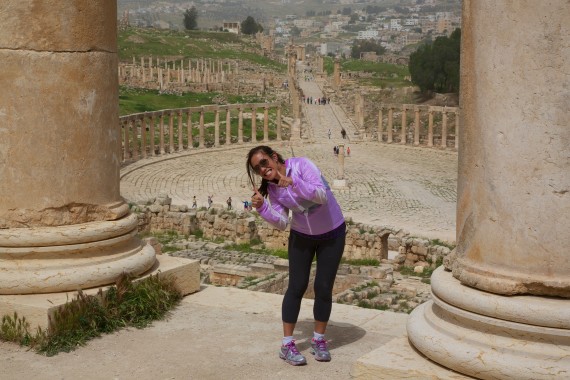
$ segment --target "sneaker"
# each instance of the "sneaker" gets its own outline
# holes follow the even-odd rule
[[[306,364],[306,359],[298,350],[296,346],[294,341],[292,341],[286,345],[282,345],[280,350],[279,357],[284,360],[288,363],[295,366],[302,365]]]
[[[327,341],[324,339],[315,340],[313,337],[311,340],[311,348],[310,352],[314,355],[316,360],[319,361],[327,362],[331,360],[331,356],[329,351],[328,350],[327,345]]]

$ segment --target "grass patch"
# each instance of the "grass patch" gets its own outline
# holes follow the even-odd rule
[[[341,60],[341,72],[363,72],[373,74],[368,78],[359,78],[358,80],[361,84],[384,88],[398,88],[412,85],[410,81],[405,78],[410,76],[409,71],[407,66],[378,62],[374,62],[352,59]],[[334,70],[334,60],[327,56],[324,61],[324,69],[331,76]]]
[[[436,268],[426,267],[424,267],[424,269],[422,273],[418,273],[414,272],[414,267],[408,266],[401,266],[398,270],[399,273],[403,275],[410,276],[414,276],[429,279],[433,273]]]
[[[238,244],[234,243],[226,246],[225,249],[239,252],[260,254],[274,256],[284,259],[288,259],[288,254],[287,250],[283,249],[269,249],[264,246],[260,240],[256,239],[253,239],[249,242]]]
[[[243,38],[235,34],[222,32],[161,30],[141,28],[128,28],[119,32],[118,39],[118,52],[120,60],[131,63],[133,55],[140,63],[140,57],[157,57],[166,58],[169,63],[174,62],[179,63],[181,59],[222,59],[243,60],[282,72],[286,71],[286,65],[272,60],[256,52],[261,52],[254,40],[247,38]]]
[[[69,352],[80,346],[85,345],[90,339],[127,327],[143,328],[149,326],[153,321],[163,319],[172,308],[178,304],[182,297],[171,278],[161,278],[157,275],[151,276],[134,283],[129,275],[124,274],[104,293],[101,289],[96,296],[87,295],[80,290],[74,299],[61,307],[50,319],[50,327],[46,330],[37,328],[35,333],[30,332],[30,326],[24,317],[20,318],[16,313],[12,316],[4,316],[0,330],[0,339],[13,342],[32,347],[39,353],[52,356],[60,352]]]
[[[157,239],[161,245],[161,249],[163,253],[174,252],[180,250],[172,244],[178,241],[186,236],[182,235],[175,231],[170,230],[168,231],[164,231],[148,233],[142,235],[142,237],[147,237],[151,236]]]
[[[178,95],[161,93],[157,90],[141,89],[132,88],[124,86],[120,86],[119,91],[119,101],[120,115],[127,115],[136,113],[156,111],[167,109],[174,109],[192,107],[215,104],[214,98],[221,94],[215,92],[199,93],[189,92]],[[256,96],[240,96],[227,94],[223,94],[228,104],[241,103],[264,103],[265,100]],[[208,112],[206,115],[205,123],[214,122],[213,114]],[[199,118],[199,113],[195,112],[192,119],[193,123],[197,123]]]
[[[444,246],[445,247],[450,248],[448,249],[453,250],[455,247],[455,245],[451,244],[436,238],[437,239],[431,239],[430,241],[430,245]]]
[[[342,258],[341,263],[350,265],[359,266],[379,266],[380,264],[379,260],[375,259],[346,259]]]
[[[354,288],[351,288],[352,291],[357,292],[361,291],[368,288],[378,286],[378,283],[375,281],[371,281],[364,284]]]

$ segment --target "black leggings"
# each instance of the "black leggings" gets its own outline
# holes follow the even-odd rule
[[[323,322],[329,322],[332,306],[332,291],[337,271],[343,254],[345,242],[345,231],[342,235],[331,239],[321,240],[314,240],[299,235],[292,232],[289,237],[288,255],[289,259],[289,284],[282,303],[282,320],[286,323],[296,323],[299,314],[302,298],[308,286],[313,258],[316,253],[317,265],[314,286],[315,297],[313,311],[314,319]]]

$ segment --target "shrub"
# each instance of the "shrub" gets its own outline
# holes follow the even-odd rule
[[[101,290],[95,295],[87,295],[80,290],[75,298],[58,309],[49,319],[49,327],[46,331],[38,328],[35,334],[31,334],[29,330],[29,324],[24,317],[19,318],[15,312],[13,317],[9,316],[3,316],[0,332],[0,339],[19,343],[34,348],[37,352],[52,356],[60,352],[68,352],[79,346],[84,345],[87,341],[104,333],[109,333],[121,328],[130,326],[140,328],[148,326],[152,321],[162,319],[180,300],[182,296],[175,286],[173,279],[152,275],[134,283],[129,275],[124,274],[105,293]]]

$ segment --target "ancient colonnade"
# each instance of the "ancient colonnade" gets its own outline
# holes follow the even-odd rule
[[[133,56],[131,64],[119,63],[119,84],[132,81],[134,79],[143,83],[148,82],[154,82],[159,84],[161,88],[169,83],[192,83],[205,84],[222,83],[226,82],[229,75],[235,75],[239,74],[239,64],[237,61],[204,59],[171,61],[158,57],[140,57],[140,65]]]
[[[249,141],[254,143],[258,141],[257,132],[258,114],[263,114],[263,137],[261,141],[265,143],[271,140],[282,141],[281,105],[269,103],[253,104],[209,105],[205,106],[166,110],[127,115],[120,118],[120,123],[122,130],[123,161],[127,161],[197,148],[205,148],[207,144],[206,137],[206,120],[213,118],[214,129],[213,146],[217,147],[221,145],[242,144]],[[237,140],[232,143],[232,133],[231,126],[237,115]],[[248,119],[252,131],[248,137],[244,135],[244,123]],[[221,142],[221,126],[225,122],[225,140]],[[224,117],[224,122],[220,122],[220,117]],[[198,135],[193,135],[197,129]]]
[[[458,133],[459,127],[459,108],[455,107],[425,106],[421,106],[409,104],[381,104],[378,113],[377,136],[378,141],[389,143],[410,144],[417,146],[424,145],[428,147],[439,146],[444,149],[450,147],[450,142],[452,142],[451,148],[458,149],[459,145]],[[358,123],[360,127],[364,127],[364,113],[361,108],[355,108]],[[454,118],[454,129],[452,134],[448,127],[448,115],[452,114]],[[401,112],[401,119],[399,123],[394,123],[394,112]],[[410,111],[413,111],[414,118],[412,122],[407,121]],[[384,115],[388,116],[384,126]]]

